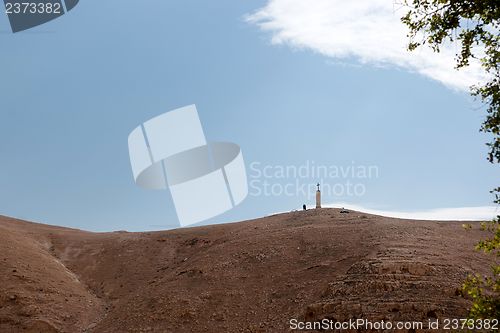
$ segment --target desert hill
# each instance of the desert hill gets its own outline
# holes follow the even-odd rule
[[[293,318],[304,320],[367,318],[371,320],[426,320],[430,318],[461,318],[466,314],[468,303],[456,292],[468,272],[488,272],[489,266],[488,257],[473,250],[474,244],[485,235],[476,230],[464,231],[461,222],[438,222],[395,219],[355,212],[343,215],[336,209],[319,209],[281,214],[244,222],[155,232],[133,233],[124,232],[94,233],[27,222],[0,216],[0,332],[284,332],[289,332],[289,320]]]

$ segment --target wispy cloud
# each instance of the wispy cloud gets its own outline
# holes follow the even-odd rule
[[[246,17],[247,21],[257,25],[264,31],[271,33],[272,44],[283,44],[302,49],[309,49],[334,59],[340,60],[354,58],[361,64],[380,66],[393,65],[425,76],[440,82],[453,89],[466,90],[473,84],[484,81],[485,77],[478,63],[474,62],[469,67],[459,71],[455,70],[455,55],[459,49],[454,45],[446,45],[438,55],[426,47],[412,52],[407,51],[407,28],[399,21],[405,10],[397,7],[392,0],[358,0],[354,1],[336,0],[316,0],[312,1],[294,0],[268,0],[268,4]]]
[[[500,214],[500,210],[495,206],[457,207],[459,208],[443,208],[414,211],[396,211],[380,209],[374,209],[347,203],[338,203],[334,204],[322,205],[326,208],[339,208],[343,207],[350,210],[360,211],[365,213],[390,217],[407,219],[424,220],[457,221],[484,221],[491,220],[495,217]]]

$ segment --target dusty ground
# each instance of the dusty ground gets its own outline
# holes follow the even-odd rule
[[[459,318],[465,316],[468,303],[456,293],[467,272],[488,272],[488,257],[474,251],[473,244],[485,235],[478,231],[464,231],[460,222],[431,222],[394,219],[354,212],[343,214],[333,208],[281,214],[246,222],[160,232],[130,233],[125,232],[93,233],[32,223],[0,217],[0,332],[289,332],[289,319],[316,320],[327,318],[340,321],[355,318],[426,321],[430,318]]]

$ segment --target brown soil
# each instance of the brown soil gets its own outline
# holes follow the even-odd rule
[[[469,303],[458,294],[458,287],[469,272],[488,272],[490,258],[473,250],[474,244],[485,235],[478,230],[464,231],[461,222],[437,222],[394,219],[355,212],[344,214],[335,209],[321,209],[280,214],[245,222],[156,232],[132,233],[124,232],[96,233],[32,223],[0,216],[0,332],[288,332],[290,318],[313,321],[327,318],[340,321],[355,318],[426,321],[430,318],[464,318]]]

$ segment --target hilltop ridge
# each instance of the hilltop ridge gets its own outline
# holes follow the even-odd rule
[[[372,320],[426,320],[430,318],[464,318],[469,303],[456,292],[469,272],[487,272],[489,265],[487,257],[473,250],[474,245],[483,235],[477,230],[464,231],[460,222],[419,221],[395,219],[355,212],[342,215],[338,209],[319,209],[279,214],[243,222],[154,232],[132,233],[128,232],[94,233],[0,217],[0,332],[280,332],[289,332],[289,319],[307,320],[365,318]]]

